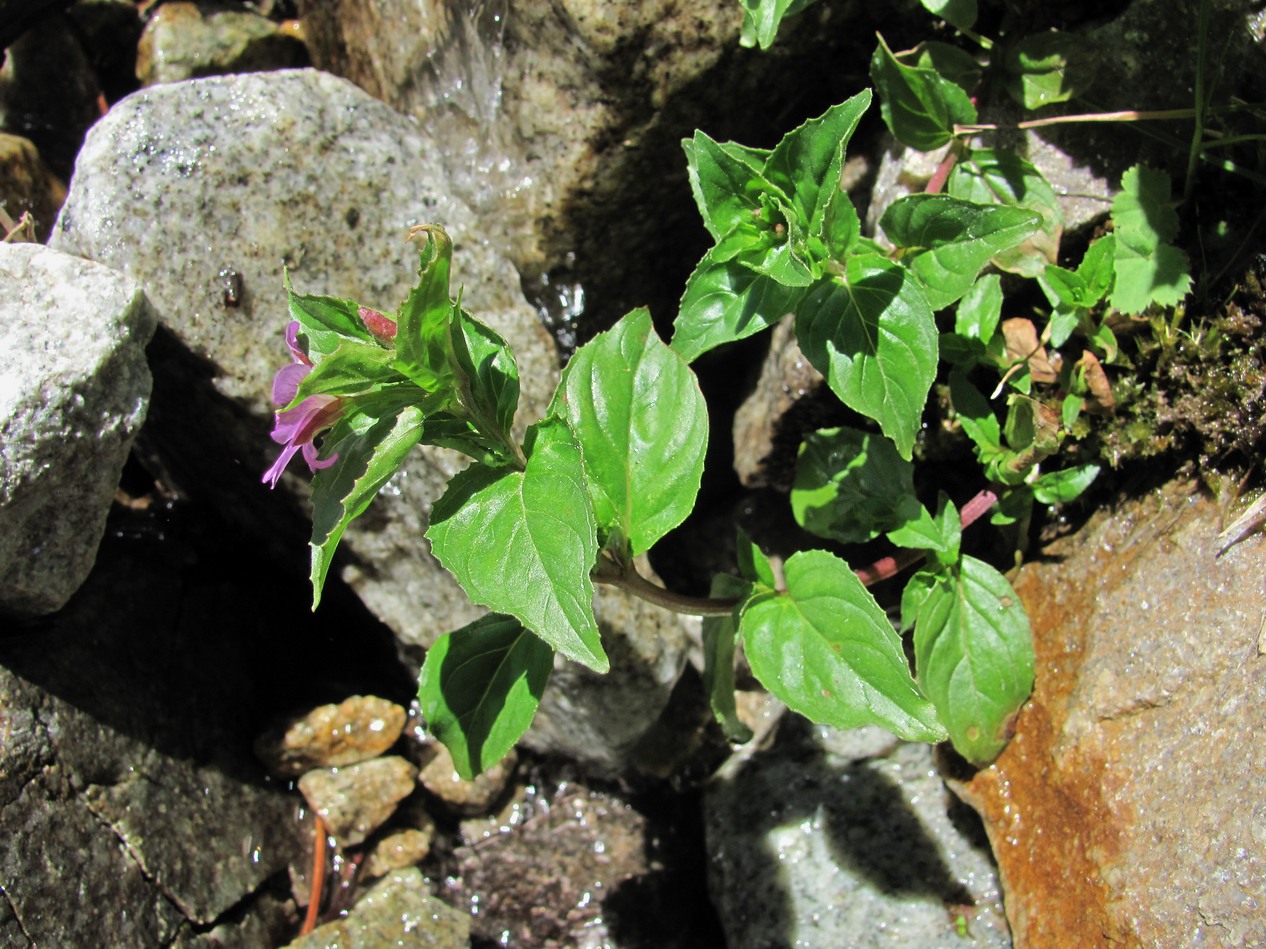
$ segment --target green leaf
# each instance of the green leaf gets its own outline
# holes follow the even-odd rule
[[[1092,463],[1042,474],[1032,484],[1033,495],[1036,500],[1047,505],[1070,502],[1082,494],[1096,478],[1101,468]]]
[[[693,139],[682,140],[682,146],[687,156],[687,166],[690,185],[705,226],[716,242],[742,224],[749,224],[762,209],[759,198],[763,190],[763,158],[756,165],[751,164],[758,156],[737,152],[715,141],[701,131],[695,131]]]
[[[740,632],[753,673],[777,698],[814,721],[844,729],[875,723],[910,741],[938,741],[947,734],[930,704],[910,675],[901,642],[885,614],[845,562],[824,551],[801,551],[785,562],[786,593],[753,597],[740,617]]]
[[[982,462],[987,461],[989,456],[1002,450],[1002,429],[996,415],[986,399],[967,379],[961,372],[953,372],[950,376],[951,399],[956,416],[964,431],[977,447]]]
[[[975,23],[977,16],[977,0],[921,0],[924,7],[930,12],[940,17],[957,28],[963,30],[970,29]]]
[[[1097,67],[1092,44],[1087,44],[1084,38],[1063,32],[1050,31],[1026,36],[1009,48],[1003,60],[1006,89],[1013,99],[1028,109],[1036,109],[1043,106],[1067,101],[1081,94],[1092,84]]]
[[[1176,305],[1190,290],[1189,262],[1183,250],[1167,243],[1178,233],[1178,218],[1170,203],[1170,182],[1167,174],[1144,166],[1134,166],[1123,174],[1120,191],[1113,201],[1111,214],[1114,227],[1114,260],[1115,280],[1110,299],[1112,306],[1124,313],[1140,313],[1152,303],[1168,306]]]
[[[464,309],[457,307],[452,325],[451,339],[455,365],[461,371],[458,382],[466,409],[476,421],[479,429],[485,433],[498,432],[505,443],[509,443],[520,391],[518,371],[511,349],[503,338],[488,326],[470,316]]]
[[[1090,245],[1076,271],[1087,288],[1087,300],[1097,303],[1104,298],[1111,286],[1114,278],[1113,265],[1115,254],[1115,240],[1112,235],[1107,235]]]
[[[961,337],[987,343],[993,338],[999,323],[1003,300],[1000,277],[995,274],[988,274],[978,278],[960,300],[956,312],[955,333]]]
[[[783,286],[769,277],[760,275],[736,262],[718,262],[711,251],[703,257],[688,281],[675,324],[671,347],[688,363],[714,347],[750,336],[767,328],[795,309],[806,292],[802,289]]]
[[[772,591],[776,586],[776,579],[771,562],[758,545],[754,543],[741,527],[737,527],[736,556],[740,577],[752,583],[761,585]]]
[[[823,115],[809,120],[783,137],[770,156],[764,170],[766,177],[789,197],[796,222],[807,228],[807,237],[819,238],[823,235],[826,211],[831,198],[840,191],[839,180],[846,147],[862,116],[871,103],[871,90],[864,90],[843,103],[830,107]]]
[[[702,623],[702,638],[704,658],[703,682],[714,715],[729,741],[743,743],[751,739],[752,731],[738,718],[735,700],[735,684],[734,667],[737,633],[737,615],[742,607],[723,617],[712,616],[704,617]],[[745,598],[751,590],[751,584],[734,577],[722,574],[714,578],[711,590],[712,597]]]
[[[825,213],[821,238],[830,261],[842,262],[857,249],[861,232],[860,219],[857,211],[847,193],[840,189],[836,189],[828,200]]]
[[[797,523],[818,536],[844,543],[862,543],[906,523],[923,509],[914,499],[913,465],[901,457],[891,441],[881,436],[850,428],[822,429],[807,436],[800,447],[795,478],[791,492],[791,505]]]
[[[983,67],[971,54],[960,48],[946,43],[935,41],[926,41],[919,44],[912,52],[914,59],[905,59],[905,65],[933,71],[945,79],[950,80],[970,97],[978,86],[983,73]]]
[[[932,309],[942,309],[959,299],[973,284],[979,272],[995,254],[1019,243],[1039,228],[1041,217],[1025,209],[976,204],[947,195],[913,194],[897,200],[884,213],[880,225],[892,241],[904,250],[902,260],[923,284]]]
[[[932,151],[946,144],[952,139],[955,125],[974,124],[977,120],[977,112],[969,97],[959,86],[930,69],[906,66],[899,61],[879,35],[879,43],[871,62],[871,76],[880,97],[882,116],[892,134],[904,144],[921,151]]]
[[[994,255],[992,262],[1002,270],[1030,277],[1036,277],[1046,265],[1057,262],[1063,227],[1063,214],[1054,190],[1035,166],[1012,152],[980,149],[973,151],[956,164],[947,183],[947,193],[954,197],[980,204],[995,204],[1034,211],[1042,217],[1041,227],[1025,240]]]
[[[629,542],[634,556],[642,553],[684,520],[693,508],[700,484],[708,438],[707,406],[694,375],[682,358],[662,343],[654,331],[649,312],[643,308],[630,312],[614,326],[577,350],[567,366],[549,411],[567,421],[581,447],[588,490],[599,529],[618,529]]]
[[[1034,675],[1034,655],[1030,626],[1022,604],[1004,577],[989,565],[965,555],[956,569],[925,570],[912,581],[921,595],[903,599],[903,617],[909,607],[914,611],[916,667],[919,681],[947,726],[955,748],[970,762],[982,767],[992,761],[1006,745],[1011,721],[1032,690]]]
[[[740,45],[750,48],[758,43],[762,50],[766,49],[773,43],[782,19],[795,14],[811,4],[815,0],[740,0],[744,10],[743,24],[740,39]]]
[[[937,331],[925,295],[915,280],[909,278],[905,269],[881,256],[855,255],[846,260],[845,277],[821,280],[806,296],[796,312],[796,335],[807,360],[825,376],[832,390],[847,406],[877,421],[905,459],[910,457],[926,399],[937,367]]]
[[[936,555],[936,559],[946,562],[954,562],[958,558],[961,539],[961,524],[959,512],[942,492],[939,502],[937,514],[933,517],[920,505],[921,516],[898,529],[890,532],[886,535],[891,542],[901,547],[930,551]]]
[[[314,363],[334,351],[347,339],[359,340],[377,346],[382,346],[367,328],[358,313],[359,305],[352,301],[324,296],[294,293],[286,276],[286,290],[289,312],[292,319],[300,324],[300,337],[306,338],[308,355]]]
[[[507,755],[531,724],[553,667],[554,650],[511,617],[491,613],[456,631],[444,635],[429,648],[419,677],[418,698],[428,728],[450,751],[457,773],[469,781]]]
[[[300,382],[295,397],[287,408],[295,406],[311,395],[347,396],[401,381],[402,377],[394,367],[395,353],[376,345],[343,337],[337,348],[320,360]],[[426,394],[414,388],[414,392],[419,400]]]
[[[525,471],[474,465],[454,476],[433,510],[428,535],[434,556],[455,576],[473,602],[513,616],[565,656],[602,673],[609,669],[592,608],[593,589],[590,574],[598,552],[596,523],[585,485],[581,452],[564,421],[547,419],[529,431],[530,450]]]
[[[326,437],[326,449],[338,457],[332,466],[316,471],[312,483],[313,523],[311,545],[311,580],[313,588],[313,610],[317,608],[334,552],[347,526],[366,509],[379,490],[396,472],[413,446],[421,440],[424,420],[422,410],[415,405],[400,409],[399,415],[379,418],[357,413],[341,420]]]
[[[454,307],[449,295],[449,278],[452,248],[451,240],[441,228],[433,227],[426,232],[427,240],[420,248],[419,280],[400,307],[395,347],[399,357],[397,364],[403,372],[429,392],[448,388],[452,380],[452,353],[449,328]]]

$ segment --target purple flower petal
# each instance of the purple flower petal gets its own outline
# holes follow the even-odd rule
[[[311,370],[308,366],[296,363],[282,367],[276,375],[273,384],[272,399],[276,405],[285,406],[292,402],[302,381]]]

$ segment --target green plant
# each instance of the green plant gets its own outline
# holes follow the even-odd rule
[[[1033,165],[1007,152],[967,147],[962,130],[978,119],[965,87],[980,68],[967,54],[930,44],[896,55],[881,40],[871,65],[884,119],[897,137],[918,148],[952,147],[927,192],[894,201],[879,221],[888,245],[863,235],[858,212],[838,183],[847,145],[872,97],[864,91],[787,134],[772,150],[715,141],[700,131],[684,143],[693,193],[713,243],[687,282],[670,346],[658,339],[646,310],[637,310],[575,352],[544,417],[515,439],[518,369],[505,341],[467,312],[449,290],[451,242],[438,225],[414,229],[420,244],[419,282],[391,316],[348,301],[289,292],[293,364],[277,375],[278,440],[287,447],[265,479],[275,483],[289,458],[301,450],[314,470],[312,568],[315,607],[339,538],[418,443],[447,446],[472,459],[435,504],[427,536],[436,557],[490,615],[444,636],[427,652],[419,693],[428,723],[468,777],[500,758],[529,727],[558,653],[602,673],[609,667],[592,608],[594,583],[610,583],[669,609],[704,615],[705,680],[715,714],[731,739],[748,735],[734,709],[734,662],[740,645],[754,674],[774,695],[813,720],[842,727],[876,723],[909,740],[949,740],[971,762],[985,765],[1005,747],[1011,720],[1033,686],[1033,648],[1024,608],[1001,572],[961,550],[961,530],[989,510],[996,525],[1026,523],[1032,504],[1071,501],[1098,473],[1092,464],[1055,465],[1083,412],[1110,408],[1111,390],[1102,366],[1120,355],[1104,316],[1177,300],[1189,286],[1164,176],[1143,167],[1127,172],[1112,212],[1115,232],[1093,243],[1076,270],[1056,265],[1062,222],[1053,191]],[[886,537],[898,553],[860,570],[826,550],[803,550],[777,565],[740,534],[738,575],[716,576],[710,598],[684,597],[646,581],[633,563],[691,513],[699,487],[708,433],[707,409],[689,363],[710,349],[759,333],[790,312],[805,356],[842,402],[878,429],[838,428],[813,433],[802,446],[791,505],[804,528],[840,545]],[[924,409],[937,378],[944,379],[958,427],[974,444],[983,469],[983,489],[960,510],[942,494],[931,511],[916,497],[913,473]],[[1041,334],[1028,318],[1003,319],[1003,285],[989,265],[1037,280],[1052,306]],[[866,585],[923,560],[900,598],[901,623],[913,632],[913,673],[897,631]],[[1047,41],[1023,52],[1016,94],[1052,98],[1065,93],[1045,80],[1058,49]],[[763,31],[780,16],[804,4],[748,9]],[[936,5],[968,27],[969,2]],[[1079,357],[1059,358],[1069,341],[1085,341]],[[998,381],[989,397],[977,385],[989,373]]]

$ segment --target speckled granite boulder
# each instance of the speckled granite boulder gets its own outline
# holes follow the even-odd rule
[[[136,281],[108,267],[32,244],[0,244],[0,292],[5,316],[0,322],[0,346],[5,354],[0,373],[0,601],[0,608],[22,613],[48,613],[62,607],[86,577],[93,564],[123,463],[145,416],[152,382],[143,350],[155,328],[155,315]]]

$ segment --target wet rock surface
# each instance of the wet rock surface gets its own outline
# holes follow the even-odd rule
[[[272,774],[284,777],[296,777],[311,769],[353,764],[381,755],[400,738],[406,721],[406,711],[397,704],[375,696],[353,696],[340,703],[321,706],[272,728],[255,741],[255,753]]]
[[[389,756],[342,767],[311,770],[299,779],[298,787],[313,810],[322,816],[331,834],[343,844],[353,846],[362,842],[390,818],[398,803],[414,791],[418,771],[411,763],[399,757]]]
[[[92,567],[121,470],[145,416],[152,381],[143,350],[155,329],[155,315],[138,283],[109,268],[32,244],[0,244],[0,289],[6,317],[0,325],[0,344],[7,356],[0,381],[0,435],[5,449],[0,459],[0,608],[27,614],[49,613],[65,605]]]
[[[1035,694],[1016,722],[1016,736],[997,762],[963,785],[964,797],[982,812],[998,859],[1016,945],[1245,946],[1266,940],[1263,840],[1266,836],[1266,746],[1261,727],[1266,711],[1266,666],[1259,640],[1266,603],[1261,580],[1266,561],[1262,538],[1254,536],[1217,557],[1217,506],[1180,483],[1099,513],[1080,533],[1052,544],[1021,573],[1017,586],[1032,619],[1038,658]]]
[[[288,949],[329,949],[336,946],[346,949],[373,949],[407,945],[428,949],[465,949],[469,944],[471,924],[468,916],[451,908],[432,896],[426,882],[416,869],[394,871],[361,899],[347,917],[318,927],[311,933],[288,944]]]

